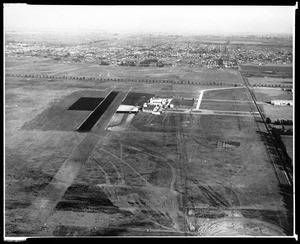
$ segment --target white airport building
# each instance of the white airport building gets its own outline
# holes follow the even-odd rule
[[[272,105],[283,106],[293,106],[293,100],[272,100],[271,103]]]
[[[173,107],[172,104],[170,104],[173,98],[169,97],[151,97],[149,101],[143,104],[142,111],[148,113],[156,114],[157,115],[161,114],[164,108]]]

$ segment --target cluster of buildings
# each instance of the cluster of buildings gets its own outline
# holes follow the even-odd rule
[[[132,42],[114,38],[102,40],[98,42],[90,42],[82,44],[67,44],[61,45],[42,42],[31,42],[6,41],[5,46],[5,55],[34,56],[49,58],[59,62],[77,62],[96,63],[100,65],[125,66],[156,66],[160,67],[171,66],[205,67],[210,69],[219,68],[229,68],[236,69],[240,63],[249,62],[285,64],[292,62],[292,50],[283,47],[282,49],[270,46],[258,47],[254,45],[246,45],[230,44],[230,42],[224,42],[223,44],[207,43],[202,43],[200,39],[187,39],[176,41],[175,37],[164,36],[163,38],[159,36],[149,37],[145,36],[140,42],[135,42],[133,37]]]
[[[158,115],[162,113],[163,109],[169,108],[173,108],[174,106],[175,105],[171,104],[173,98],[171,97],[151,97],[149,101],[143,104],[142,109],[143,112],[148,113],[154,114]]]

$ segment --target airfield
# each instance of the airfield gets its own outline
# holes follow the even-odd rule
[[[187,70],[179,70],[177,74],[167,68],[155,72],[148,69],[146,77],[141,70],[126,68],[124,77],[113,68],[92,67],[92,71],[72,64],[56,65],[27,58],[17,62],[7,59],[6,74],[24,74],[23,67],[31,75],[53,75],[53,77],[5,77],[5,233],[9,236],[243,236],[275,236],[292,235],[292,192],[288,169],[283,167],[280,157],[246,83],[235,71],[201,71],[192,73]],[[153,96],[174,96],[177,100],[175,108],[158,115],[140,112],[133,114],[115,113],[120,105],[140,106]],[[270,105],[264,104],[268,96],[263,88],[254,88],[258,104],[266,114]],[[271,97],[282,99],[291,97],[287,92],[274,88]],[[63,76],[79,77],[87,74],[98,79],[67,79]],[[32,63],[36,64],[33,70],[28,69]],[[93,118],[86,124],[87,118]]]

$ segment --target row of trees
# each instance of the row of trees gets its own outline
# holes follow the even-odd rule
[[[269,124],[274,123],[272,124],[279,125],[293,125],[293,121],[288,119],[284,120],[286,119],[278,119],[273,122],[271,120],[268,116],[266,119],[266,123]]]
[[[276,119],[278,120],[274,121],[274,124],[277,125],[293,125],[293,121],[288,119],[287,120],[283,119]]]
[[[276,87],[280,88],[285,87],[289,87],[289,88],[293,86],[290,85],[276,84],[255,84],[252,86],[259,87]]]
[[[238,84],[233,84],[218,82],[202,82],[192,81],[176,80],[178,81],[170,80],[156,80],[142,79],[138,79],[110,78],[104,78],[88,77],[68,76],[61,76],[47,75],[27,74],[5,74],[6,77],[20,77],[33,78],[62,79],[67,79],[86,80],[107,81],[131,82],[136,82],[157,83],[166,83],[179,84],[200,85],[204,85],[225,86],[234,86],[236,87],[240,85]]]

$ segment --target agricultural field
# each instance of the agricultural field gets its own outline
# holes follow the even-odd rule
[[[108,81],[6,77],[5,82],[5,235],[10,236],[188,236],[239,235],[269,236],[292,235],[292,199],[276,175],[273,163],[274,145],[269,143],[267,133],[257,113],[245,116],[181,113],[165,113],[158,115],[143,113],[132,114],[116,113],[120,105],[140,105],[151,97],[165,95],[174,96],[176,106],[188,110],[196,107],[201,90],[205,90],[200,107],[208,110],[254,112],[255,107],[246,87],[232,85],[232,89],[221,89],[216,85],[205,86],[195,85]],[[108,75],[115,77],[156,77],[170,79],[177,75],[183,79],[202,79],[206,82],[217,82],[241,83],[237,74],[225,71],[199,71],[160,69],[152,70],[109,67],[92,67],[88,69],[73,65],[61,67],[37,63],[32,69],[33,74],[61,72],[66,75]],[[99,108],[100,115],[89,131],[75,131]],[[6,73],[13,72],[14,68],[23,66],[8,60]],[[114,94],[112,99],[106,102],[110,94]]]

